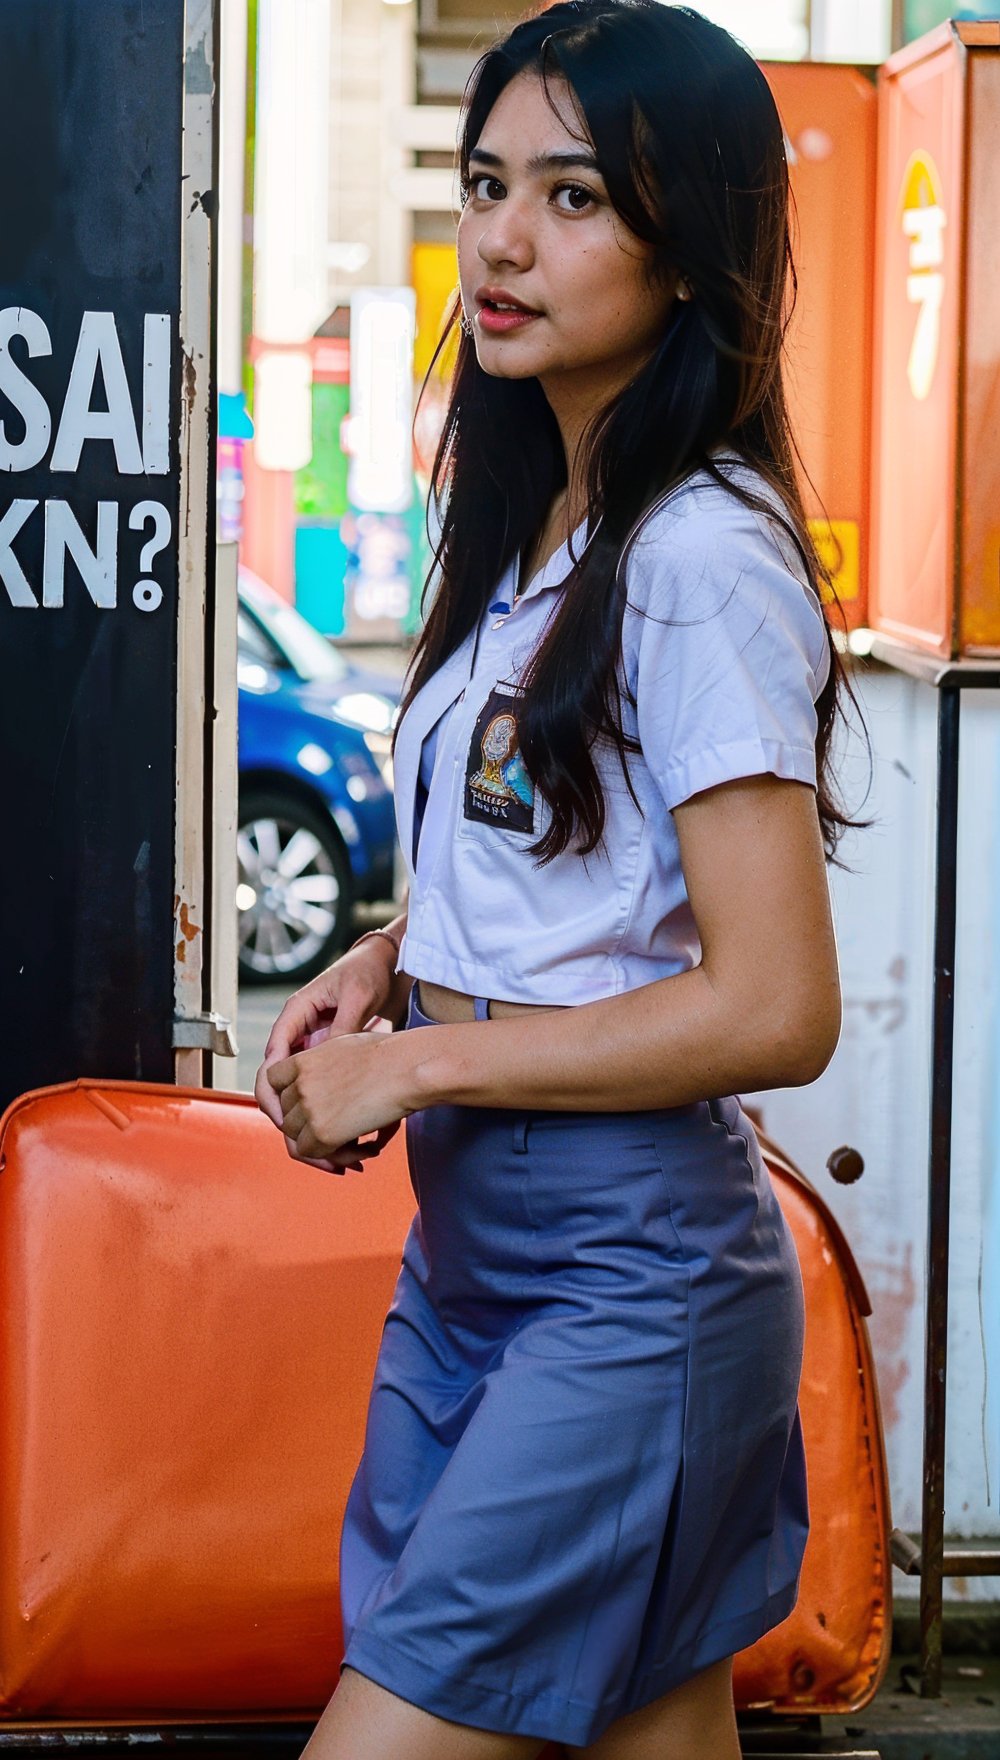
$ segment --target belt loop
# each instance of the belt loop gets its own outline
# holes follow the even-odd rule
[[[490,1018],[488,1013],[489,999],[475,995],[474,1000],[474,1018],[477,1020],[486,1020]]]
[[[530,1124],[530,1114],[518,1114],[514,1120],[512,1130],[512,1150],[517,1153],[526,1153],[528,1132]]]

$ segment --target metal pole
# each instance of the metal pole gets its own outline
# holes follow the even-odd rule
[[[211,808],[211,777],[205,756],[212,723],[207,711],[207,677],[214,633],[215,549],[215,301],[217,269],[217,194],[218,184],[216,0],[186,0],[185,19],[183,165],[178,200],[183,202],[180,338],[184,365],[179,444],[181,463],[175,796],[175,854],[174,1021],[175,1079],[180,1085],[201,1086],[205,1078],[204,1051],[222,1052],[229,1024],[213,1021],[204,996],[210,967],[211,893],[211,846],[206,837],[206,804]]]
[[[921,1697],[939,1697],[941,1688],[946,1387],[954,1024],[960,712],[961,694],[957,684],[939,688],[932,1049],[925,1348],[924,1464],[920,1608],[921,1622]]]

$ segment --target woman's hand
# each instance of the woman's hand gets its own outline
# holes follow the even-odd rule
[[[360,1171],[363,1158],[377,1155],[398,1128],[403,1117],[413,1109],[402,1040],[411,1036],[362,1033],[332,1035],[315,1047],[266,1066],[266,1078],[283,1117],[281,1126],[293,1157],[340,1173],[348,1166]],[[362,1134],[376,1132],[374,1143],[359,1143]]]
[[[319,1046],[331,1038],[362,1034],[375,1024],[380,1015],[398,1010],[401,979],[405,985],[405,974],[395,974],[391,946],[383,937],[374,937],[349,950],[324,971],[288,999],[274,1023],[255,1082],[255,1097],[262,1111],[280,1129],[285,1130],[280,1098],[268,1077],[270,1069],[296,1055]],[[342,1172],[347,1165],[361,1170],[363,1160],[379,1153],[398,1127],[399,1118],[372,1143],[341,1142],[337,1157],[314,1158],[313,1163],[327,1171]],[[297,1152],[287,1137],[289,1152],[297,1159],[307,1159]]]

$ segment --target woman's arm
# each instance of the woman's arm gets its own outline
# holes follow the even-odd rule
[[[703,949],[698,967],[606,999],[566,1008],[385,1035],[358,1033],[337,1038],[274,1065],[266,1072],[281,1107],[282,1128],[300,1157],[323,1156],[368,1132],[389,1130],[407,1113],[439,1103],[535,1109],[622,1111],[675,1106],[725,1095],[809,1083],[824,1071],[837,1045],[841,1023],[839,975],[823,850],[814,792],[809,785],[764,774],[702,789],[674,808],[686,885]]]
[[[406,1016],[410,993],[414,980],[406,971],[392,972],[390,995],[384,1010],[384,1017],[392,1022],[395,1028],[401,1026]],[[408,899],[403,910],[386,927],[400,943],[406,931],[408,915]]]
[[[699,966],[611,998],[564,1009],[473,1024],[437,1024],[433,1031],[402,1035],[400,1051],[410,1054],[405,1087],[406,1110],[439,1102],[548,1109],[621,1110],[674,1106],[705,1098],[812,1082],[825,1069],[838,1043],[841,1021],[839,971],[822,842],[812,787],[766,774],[726,783],[695,794],[674,810],[686,887],[703,949]]]
[[[255,1083],[255,1095],[262,1110],[280,1127],[282,1112],[268,1074],[271,1067],[342,1035],[359,1035],[376,1013],[398,1027],[404,1020],[412,978],[404,972],[395,973],[396,956],[385,935],[371,935],[358,948],[349,948],[324,970],[287,999],[272,1026]],[[408,913],[408,893],[401,913],[387,926],[398,942],[405,932]]]

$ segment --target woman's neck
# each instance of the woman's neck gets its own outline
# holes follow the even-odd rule
[[[575,519],[569,511],[568,491],[565,485],[553,499],[540,530],[522,553],[521,564],[515,597],[520,596],[532,579],[571,536],[585,516],[585,507]]]

